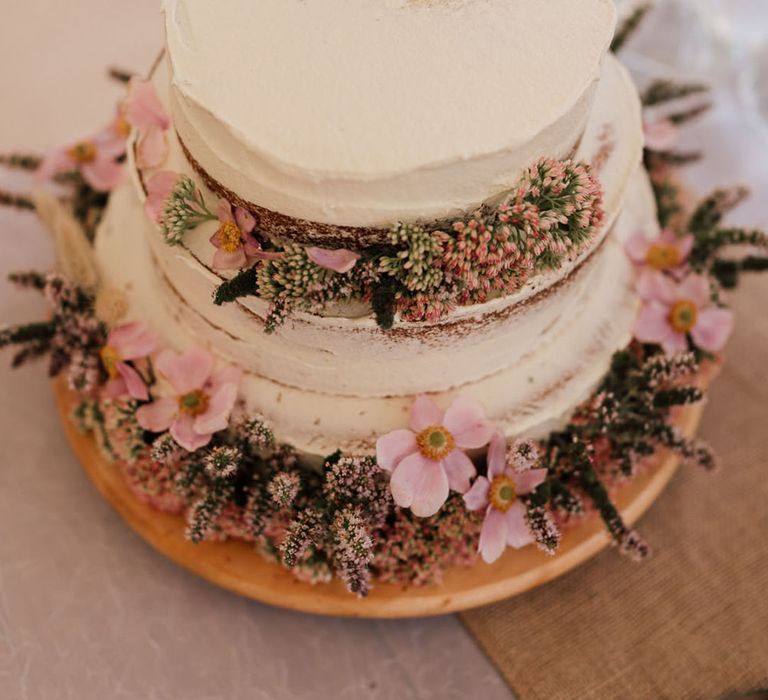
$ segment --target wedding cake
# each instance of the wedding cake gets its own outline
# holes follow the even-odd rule
[[[34,205],[57,236],[61,275],[19,277],[18,281],[44,290],[55,308],[48,332],[27,354],[52,352],[52,373],[68,370],[70,389],[80,397],[76,413],[140,499],[162,510],[186,514],[191,540],[242,538],[304,578],[319,582],[338,574],[355,593],[367,593],[372,578],[411,585],[438,580],[444,569],[532,544],[554,553],[563,527],[596,509],[623,550],[641,558],[648,549],[612,507],[608,492],[637,473],[661,446],[707,464],[709,454],[674,427],[675,407],[702,399],[699,363],[712,363],[730,331],[730,313],[709,289],[710,262],[698,247],[733,201],[722,194],[688,224],[669,202],[668,155],[679,118],[644,121],[637,90],[611,51],[617,17],[612,0],[359,0],[351,4],[324,0],[164,0],[166,45],[146,77],[132,77],[115,121],[97,135],[47,155],[39,169],[40,177],[79,182],[74,212],[42,193]],[[660,86],[646,105],[682,94]],[[2,343],[31,343],[35,336],[14,331]]]

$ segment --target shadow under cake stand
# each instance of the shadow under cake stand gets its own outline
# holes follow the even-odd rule
[[[247,542],[235,539],[194,544],[184,538],[185,522],[183,516],[163,513],[138,500],[129,489],[119,469],[102,454],[93,437],[79,431],[70,417],[77,398],[60,379],[54,385],[57,403],[68,440],[85,471],[101,494],[139,535],[161,553],[183,567],[217,585],[266,604],[309,613],[366,618],[420,617],[460,611],[495,602],[527,591],[566,573],[607,547],[611,540],[599,518],[592,514],[579,524],[564,531],[558,553],[551,557],[531,545],[519,550],[508,549],[498,561],[489,566],[479,560],[475,566],[454,568],[446,572],[442,584],[408,588],[376,581],[368,596],[361,599],[349,593],[341,581],[314,584],[298,581],[288,570],[264,558]],[[665,450],[641,473],[615,493],[614,500],[626,522],[631,525],[640,518],[660,494],[676,471],[679,459]],[[682,409],[675,423],[689,436],[695,432],[701,417],[704,401]]]

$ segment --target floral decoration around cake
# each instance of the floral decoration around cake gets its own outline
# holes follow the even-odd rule
[[[120,182],[131,128],[137,164],[157,170],[147,183],[146,212],[170,246],[180,243],[188,230],[207,220],[218,222],[210,243],[214,267],[239,271],[217,290],[216,304],[255,292],[272,303],[270,330],[295,309],[316,313],[326,303],[355,298],[369,302],[383,330],[391,326],[395,312],[411,322],[435,320],[457,305],[472,304],[516,290],[524,280],[589,244],[603,221],[600,186],[589,164],[543,159],[531,165],[515,189],[496,203],[457,220],[430,225],[393,224],[386,244],[351,250],[275,243],[259,233],[252,213],[229,201],[208,202],[189,177],[163,170],[171,121],[150,84],[133,77],[115,118],[98,133],[45,156],[3,156],[3,165],[29,169],[70,189],[65,202],[43,191],[30,198],[0,192],[1,203],[36,211],[54,235],[61,264],[56,273],[21,272],[10,277],[15,284],[42,292],[52,309],[46,320],[0,329],[0,346],[14,346],[13,365],[46,356],[51,377],[63,374],[79,399],[72,419],[95,438],[137,498],[160,510],[184,515],[192,542],[238,537],[308,582],[341,578],[352,593],[365,595],[376,580],[404,585],[434,584],[452,566],[496,561],[506,549],[534,545],[554,555],[563,529],[597,512],[620,550],[638,560],[650,549],[621,519],[610,493],[646,467],[661,449],[673,450],[686,461],[713,468],[716,460],[707,446],[682,434],[674,423],[680,408],[700,401],[734,324],[724,296],[744,272],[768,269],[768,239],[763,232],[724,227],[722,217],[746,195],[742,189],[718,191],[688,211],[678,187],[674,168],[693,157],[674,150],[679,125],[703,112],[701,105],[674,111],[677,99],[704,92],[700,87],[656,82],[642,96],[647,108],[672,104],[665,117],[647,122],[645,160],[656,195],[661,235],[635,234],[626,250],[636,269],[636,288],[642,304],[631,345],[618,353],[593,396],[577,408],[565,426],[541,440],[507,440],[476,400],[461,396],[442,408],[426,395],[415,397],[407,425],[377,438],[375,454],[328,454],[321,464],[305,465],[293,446],[279,443],[264,417],[245,414],[238,402],[239,367],[217,365],[209,350],[195,346],[175,353],[139,322],[125,322],[126,299],[99,276],[90,245],[110,191]]]

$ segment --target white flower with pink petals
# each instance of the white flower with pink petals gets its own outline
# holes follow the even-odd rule
[[[233,211],[231,205],[226,200],[220,199],[218,207],[218,218],[221,225],[209,240],[217,249],[213,259],[213,267],[217,269],[239,269],[244,267],[250,262],[256,259],[275,259],[282,257],[280,253],[263,251],[260,243],[253,233],[256,223],[254,218],[245,208],[237,207]]]
[[[317,265],[324,268],[341,274],[349,272],[355,265],[360,258],[360,254],[346,249],[327,249],[316,247],[308,247],[306,250],[308,257]]]
[[[645,147],[652,151],[663,152],[671,150],[677,143],[679,136],[679,130],[672,120],[665,117],[654,122],[644,122]]]
[[[111,191],[122,182],[123,168],[117,159],[125,153],[125,141],[111,123],[110,126],[94,136],[74,143],[68,146],[50,151],[44,158],[36,174],[38,180],[48,180],[64,172],[79,172],[87,183],[97,191]]]
[[[151,168],[160,166],[165,160],[168,154],[168,144],[166,132],[171,124],[170,117],[158,97],[153,85],[146,81],[133,77],[130,81],[127,95],[122,104],[121,109],[126,121],[139,131],[139,136],[136,148],[137,163],[140,168]]]
[[[484,509],[486,513],[479,540],[479,551],[485,563],[492,563],[500,557],[506,547],[520,548],[535,541],[526,521],[526,508],[518,497],[533,492],[546,478],[547,470],[542,468],[536,469],[532,468],[516,469],[508,467],[506,460],[506,440],[501,432],[496,432],[491,439],[487,459],[487,476],[479,476],[464,497],[467,508],[474,511]],[[530,452],[526,443],[526,455]],[[526,466],[528,461],[524,460]]]
[[[164,395],[137,409],[137,420],[142,427],[152,432],[162,432],[168,430],[179,445],[191,452],[209,443],[214,433],[225,429],[236,400],[241,373],[239,368],[230,365],[214,374],[214,358],[207,350],[196,347],[182,353],[166,350],[159,354],[154,363],[154,367],[159,376],[169,384],[171,389],[170,395]]]
[[[132,322],[115,327],[110,331],[106,343],[100,350],[100,358],[109,378],[103,392],[107,398],[119,398],[127,395],[135,399],[146,401],[149,397],[145,382],[135,368],[127,362],[148,357],[157,347],[158,338],[139,322]]]
[[[644,303],[634,329],[635,338],[641,342],[659,344],[668,355],[688,351],[688,337],[700,349],[710,352],[717,352],[722,349],[733,329],[733,315],[730,310],[713,305],[709,281],[704,275],[690,274],[679,283],[664,274],[642,275],[638,281],[638,290]]]
[[[654,236],[648,236],[642,232],[638,232],[630,238],[626,245],[626,250],[629,257],[636,265],[652,270],[662,272],[668,272],[682,269],[688,259],[694,244],[694,236],[690,234],[679,236],[670,230],[666,229]]]
[[[410,429],[395,430],[378,439],[376,445],[377,461],[380,467],[391,473],[390,488],[395,503],[400,507],[409,508],[417,517],[428,517],[437,513],[448,497],[450,490],[463,494],[470,488],[470,481],[476,473],[473,463],[463,450],[483,447],[487,444],[494,430],[492,423],[487,420],[482,405],[476,400],[465,397],[458,397],[447,410],[443,411],[427,396],[419,395],[411,406]]]

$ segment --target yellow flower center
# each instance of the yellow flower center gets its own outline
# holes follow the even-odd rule
[[[91,141],[83,141],[77,143],[67,150],[67,154],[78,164],[85,164],[93,162],[96,159],[97,151],[95,144]]]
[[[221,223],[218,232],[220,240],[220,248],[229,253],[236,251],[242,244],[242,236],[239,227],[232,221],[226,221]]]
[[[446,457],[455,447],[455,440],[452,434],[443,427],[438,425],[433,425],[428,427],[419,433],[416,438],[417,444],[422,455],[427,458],[434,461],[438,461]]]
[[[117,368],[117,364],[120,360],[119,353],[111,346],[105,345],[107,346],[102,347],[99,353],[101,361],[110,379],[116,379],[119,375]]]
[[[114,130],[117,135],[123,137],[128,137],[130,134],[131,126],[123,114],[120,114],[117,118],[114,125]]]
[[[179,397],[179,410],[183,413],[193,416],[198,416],[206,411],[209,403],[209,397],[201,390],[196,390]]]
[[[673,244],[659,243],[650,246],[646,255],[646,263],[657,270],[667,270],[678,266],[681,262],[681,256],[679,251]]]
[[[682,300],[675,303],[672,307],[669,314],[669,322],[677,333],[688,333],[696,324],[698,317],[698,311],[697,307],[692,301],[686,300]]]
[[[495,477],[492,481],[489,488],[489,501],[494,509],[503,513],[507,512],[514,503],[517,497],[515,481],[507,475],[502,474]]]

